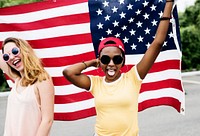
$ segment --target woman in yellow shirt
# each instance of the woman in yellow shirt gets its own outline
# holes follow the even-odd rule
[[[167,34],[168,29],[171,16],[171,12],[174,0],[170,0],[166,2],[163,14],[157,30],[155,39],[154,40],[139,63],[133,67],[127,72],[123,74],[119,71],[125,62],[125,54],[124,45],[120,39],[113,37],[109,37],[101,41],[98,48],[99,58],[75,64],[68,67],[63,70],[63,75],[73,84],[79,87],[90,91],[94,97],[96,111],[97,115],[96,119],[95,130],[97,136],[138,136],[138,100],[139,92],[141,85],[142,81],[145,77],[158,55],[161,49]],[[95,76],[89,76],[81,72],[85,69],[92,66],[96,67],[100,66],[105,73],[105,77]]]

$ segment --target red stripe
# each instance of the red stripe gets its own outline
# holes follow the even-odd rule
[[[63,95],[56,95],[55,100],[55,104],[61,104],[72,103],[81,101],[86,100],[92,99],[93,97],[90,92],[88,92],[84,91],[86,92],[75,93],[77,94]]]
[[[180,60],[167,60],[165,61],[154,63],[149,72],[150,73],[161,71],[169,69],[175,69],[179,70],[180,68]]]
[[[160,98],[147,100],[143,102],[139,103],[139,107],[138,110],[141,111],[142,111],[148,108],[156,106],[163,106],[161,105],[171,106],[177,110],[179,112],[180,112],[180,108],[181,104],[180,101],[177,100],[177,99],[170,97],[162,97],[164,98]]]
[[[54,113],[54,120],[65,120],[72,121],[88,117],[93,116],[97,115],[96,114],[96,111],[94,107],[87,109],[74,112],[59,113]]]
[[[63,26],[77,24],[87,23],[90,22],[89,15],[88,13],[82,13],[84,14],[79,14],[66,16],[56,17],[48,19],[45,19],[28,23],[14,23],[4,24],[0,24],[0,31],[3,32],[7,32],[15,30],[16,31],[21,31],[36,30],[41,29],[50,28],[58,26]]]
[[[85,34],[80,34],[68,36],[62,36],[54,38],[49,38],[37,40],[29,40],[29,42],[32,46],[35,49],[50,48],[54,47],[69,46],[81,44],[92,43],[91,34],[89,33]]]
[[[142,84],[140,92],[141,93],[154,90],[155,91],[162,88],[173,88],[178,89],[178,90],[183,92],[183,90],[181,84],[181,80],[173,79],[166,79],[168,80],[156,81],[158,82],[144,83]]]
[[[37,2],[26,4],[19,5],[10,7],[2,8],[0,8],[0,15],[7,15],[20,14],[25,13],[38,11],[47,9],[59,7],[64,6],[76,4],[86,2],[88,2],[88,0],[56,0],[56,2],[53,1],[55,0],[45,0],[42,2]]]

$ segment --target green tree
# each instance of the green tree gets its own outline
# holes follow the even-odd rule
[[[200,70],[200,63],[199,65],[200,59],[200,0],[197,0],[194,6],[191,6],[186,9],[184,13],[179,14],[180,29],[181,35],[181,40],[183,57],[182,62],[182,69],[185,70],[189,71],[192,70]]]
[[[13,6],[17,5],[30,3],[34,2],[43,1],[41,0],[1,0],[0,3],[0,7],[6,7]]]

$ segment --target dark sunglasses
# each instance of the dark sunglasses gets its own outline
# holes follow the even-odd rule
[[[120,55],[115,55],[112,59],[113,63],[116,64],[121,64],[123,61],[123,57]],[[106,65],[110,63],[111,59],[108,55],[103,55],[100,59],[101,63],[102,63]]]
[[[15,47],[13,49],[12,47],[11,53],[15,56],[19,55],[20,51],[19,48]],[[3,54],[3,58],[5,62],[8,62],[10,58],[10,55],[8,53],[4,53],[6,54]]]

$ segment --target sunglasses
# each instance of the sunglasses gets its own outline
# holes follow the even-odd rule
[[[113,63],[116,64],[121,64],[123,61],[123,57],[120,55],[115,55],[112,59]],[[106,64],[104,65],[108,65],[110,63],[111,59],[108,55],[103,55],[100,59],[101,63]]]
[[[12,47],[11,53],[15,56],[19,55],[20,51],[19,48],[15,47],[13,49]],[[8,62],[10,58],[10,55],[8,53],[4,53],[6,54],[3,54],[3,58],[5,62]]]

